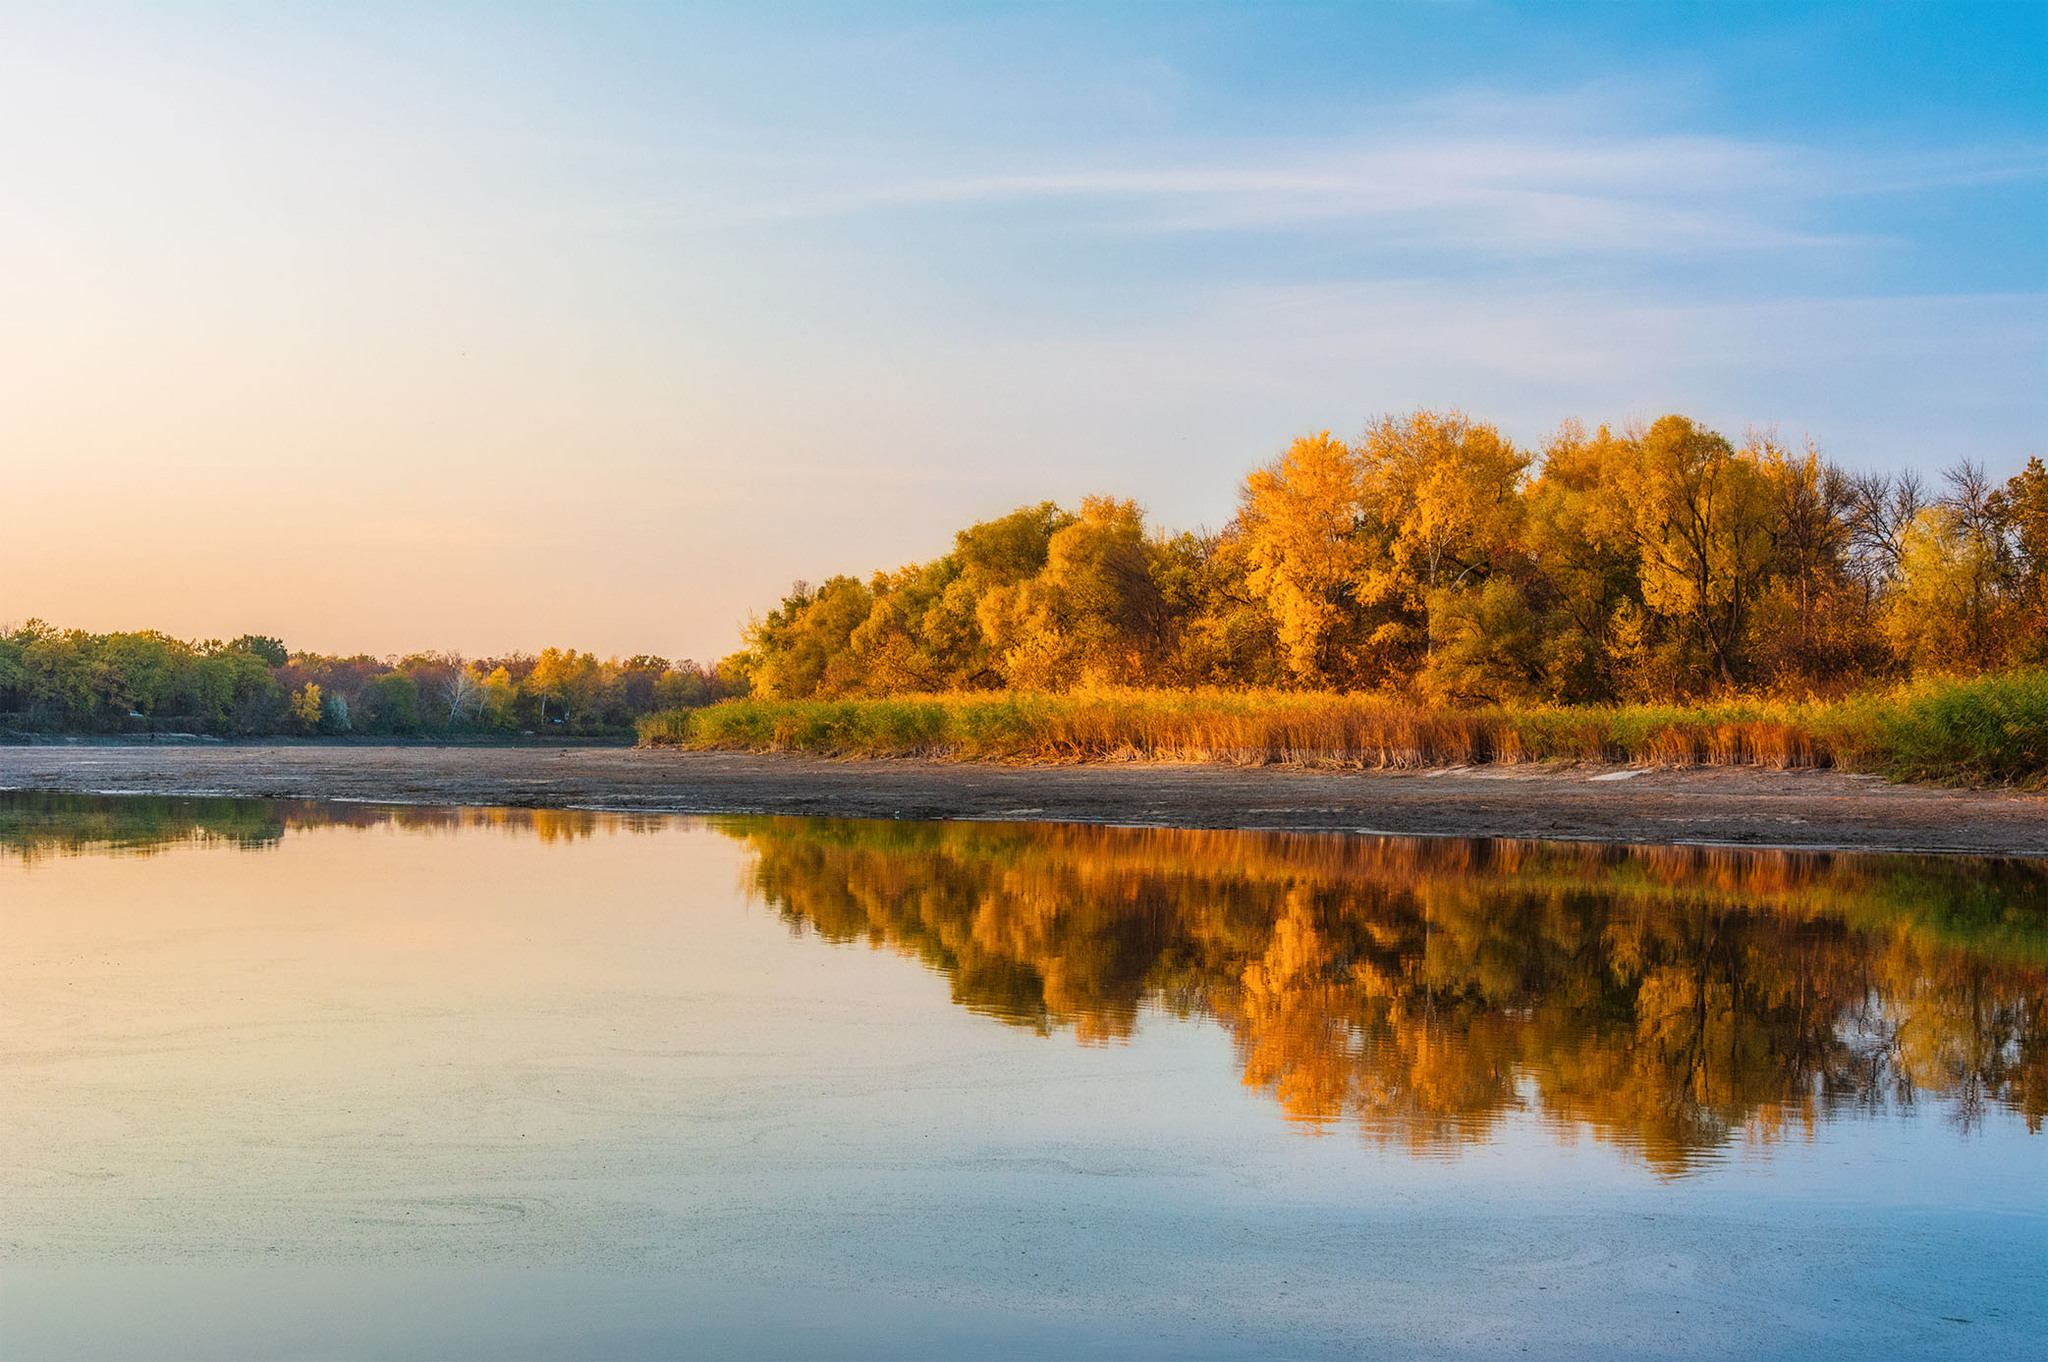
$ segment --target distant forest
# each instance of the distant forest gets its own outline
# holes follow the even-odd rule
[[[1305,436],[1241,485],[1236,515],[1221,530],[1176,533],[1149,527],[1136,502],[1090,496],[1073,512],[1048,501],[957,532],[951,553],[897,570],[803,584],[746,629],[742,649],[713,667],[650,656],[605,660],[570,649],[475,660],[442,653],[387,659],[292,653],[272,637],[184,642],[156,632],[94,634],[32,622],[0,635],[0,730],[90,732],[186,730],[220,734],[628,733],[642,717],[744,695],[781,700],[974,691],[1128,687],[1380,692],[1443,705],[1664,702],[1733,695],[1834,698],[1878,683],[2048,664],[2048,472],[2038,458],[2003,483],[1963,461],[1930,485],[1914,475],[1856,474],[1759,434],[1738,445],[1680,415],[1622,433],[1567,424],[1536,454],[1463,414],[1424,412],[1375,420],[1356,441]]]
[[[185,731],[219,735],[305,736],[357,734],[388,736],[539,732],[596,736],[629,734],[643,715],[709,703],[730,693],[712,669],[652,656],[605,660],[569,648],[477,660],[433,653],[383,660],[367,656],[333,657],[289,651],[278,639],[256,636],[186,643],[157,632],[94,634],[34,622],[0,635],[0,731],[101,733]]]
[[[1628,432],[1565,425],[1539,454],[1517,448],[1492,426],[1456,413],[1421,412],[1378,419],[1350,444],[1324,433],[1300,439],[1241,485],[1235,518],[1213,533],[1152,530],[1133,501],[1088,497],[1075,513],[1048,502],[958,532],[952,553],[895,571],[798,585],[718,670],[763,698],[789,700],[989,689],[1057,691],[1090,686],[1382,691],[1439,704],[1663,702],[1736,694],[1832,698],[1874,683],[2048,663],[2048,473],[2038,458],[2002,484],[1964,461],[1930,485],[1915,475],[1850,474],[1809,447],[1795,452],[1760,434],[1739,445],[1680,415]]]

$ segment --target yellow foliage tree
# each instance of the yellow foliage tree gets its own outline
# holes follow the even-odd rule
[[[1295,441],[1278,460],[1251,473],[1243,489],[1238,523],[1243,538],[1248,592],[1269,610],[1290,673],[1301,684],[1330,684],[1342,670],[1338,653],[1357,610],[1356,589],[1367,560],[1360,467],[1349,446],[1324,432]]]
[[[1774,565],[1774,498],[1753,450],[1739,454],[1724,437],[1677,415],[1659,419],[1638,443],[1639,461],[1627,483],[1616,489],[1635,508],[1643,603],[1676,627],[1676,640],[1702,650],[1724,685],[1735,686],[1745,669],[1742,646],[1750,615]]]
[[[2036,456],[1996,494],[1995,513],[2009,528],[2014,556],[2016,608],[2012,622],[2010,658],[2015,662],[2038,665],[2048,662],[2048,467]]]
[[[1400,676],[1424,669],[1423,686],[1440,693],[1499,698],[1526,691],[1528,665],[1491,625],[1525,613],[1512,583],[1493,580],[1519,557],[1525,508],[1520,494],[1530,460],[1490,426],[1457,413],[1419,411],[1404,417],[1386,417],[1369,427],[1359,450],[1363,507],[1372,545],[1356,593],[1381,622],[1370,638],[1380,666]],[[1456,644],[1457,660],[1446,670],[1436,663],[1444,644]]]
[[[292,696],[291,708],[294,718],[309,731],[318,730],[323,714],[323,699],[321,687],[315,683],[308,683]]]
[[[1457,588],[1487,575],[1519,541],[1524,509],[1519,495],[1530,460],[1488,424],[1473,422],[1463,414],[1419,411],[1406,417],[1386,417],[1370,426],[1360,452],[1363,504],[1367,518],[1382,530],[1384,552],[1368,563],[1359,594],[1368,601],[1395,601],[1427,616],[1427,593],[1443,588]]]
[[[500,664],[482,681],[483,695],[480,710],[484,721],[494,727],[506,727],[512,724],[517,687],[507,668]]]
[[[1526,491],[1525,545],[1547,589],[1543,622],[1542,661],[1546,689],[1553,698],[1567,700],[1603,698],[1613,692],[1619,629],[1640,632],[1640,555],[1636,545],[1636,512],[1621,490],[1631,485],[1638,454],[1633,444],[1602,425],[1590,438],[1576,423],[1566,423],[1546,450],[1540,477]]]
[[[1050,536],[1044,570],[1017,587],[992,593],[983,617],[989,636],[1004,644],[1007,671],[1015,684],[1058,691],[1078,682],[1102,684],[1142,684],[1162,642],[1165,622],[1162,597],[1151,571],[1151,556],[1140,508],[1133,501],[1090,496],[1083,501],[1080,518]]]
[[[2007,644],[2007,610],[1997,591],[1999,566],[1995,547],[1983,534],[1975,533],[1951,507],[1935,506],[1922,511],[1902,536],[1899,578],[1887,595],[1880,619],[1882,630],[1896,652],[1917,670],[1939,674],[1967,671],[1997,664]]]

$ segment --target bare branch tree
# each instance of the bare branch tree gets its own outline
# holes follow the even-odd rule
[[[472,667],[465,666],[455,671],[447,686],[446,695],[449,726],[456,726],[466,718],[473,719],[480,716],[485,697],[484,687]]]
[[[1898,576],[1905,530],[1930,503],[1924,485],[1916,472],[1909,470],[1895,476],[1873,473],[1852,476],[1848,482],[1851,558],[1867,589],[1874,594]]]

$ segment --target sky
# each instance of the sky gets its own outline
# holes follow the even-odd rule
[[[956,528],[1027,503],[1113,492],[1174,529],[1225,524],[1244,475],[1299,436],[1419,407],[1462,409],[1534,449],[1565,419],[1621,424],[1682,411],[1732,435],[1769,428],[1855,469],[1937,469],[1970,457],[2002,477],[2048,449],[2048,5],[1412,5],[1335,6],[42,6],[0,9],[0,619],[214,638],[261,632],[321,653],[578,649],[715,659],[796,580],[886,569],[944,553]]]

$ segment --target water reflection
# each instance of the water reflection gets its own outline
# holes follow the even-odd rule
[[[651,831],[668,824],[668,817],[544,809],[386,805],[306,800],[151,796],[100,796],[33,790],[0,792],[0,856],[32,863],[43,858],[107,853],[149,855],[182,845],[226,844],[253,851],[278,844],[289,828],[390,827],[412,832],[437,833],[468,829],[497,829],[550,842],[579,840],[605,830]]]
[[[1664,1173],[1682,1174],[1739,1141],[1765,1148],[1839,1114],[1934,1108],[1965,1131],[2000,1108],[2040,1131],[2048,1091],[2048,865],[2028,861],[1013,825],[730,818],[712,824],[751,850],[751,889],[799,931],[896,950],[944,975],[960,1005],[1006,1022],[1102,1044],[1130,1035],[1147,1009],[1216,1020],[1233,1038],[1245,1083],[1271,1094],[1290,1117],[1431,1153],[1492,1139],[1518,1111],[1625,1146]],[[195,841],[263,849],[294,828],[391,826],[431,834],[483,828],[552,841],[669,827],[668,819],[568,811],[416,808],[266,801],[88,797],[36,793],[0,795],[0,852],[24,860],[102,852],[145,853]]]
[[[1005,1021],[1101,1042],[1129,1035],[1145,1007],[1216,1018],[1233,1036],[1245,1078],[1302,1122],[1353,1124],[1371,1137],[1439,1151],[1486,1139],[1519,1109],[1627,1146],[1664,1172],[1679,1173],[1738,1138],[1767,1145],[1843,1111],[1908,1108],[1930,1100],[1965,1129],[1995,1106],[2015,1110],[2038,1132],[2048,1096],[2048,868],[2022,861],[1044,826],[733,819],[717,824],[755,850],[754,888],[791,923],[834,941],[864,941],[915,956],[950,979],[956,1002]]]

